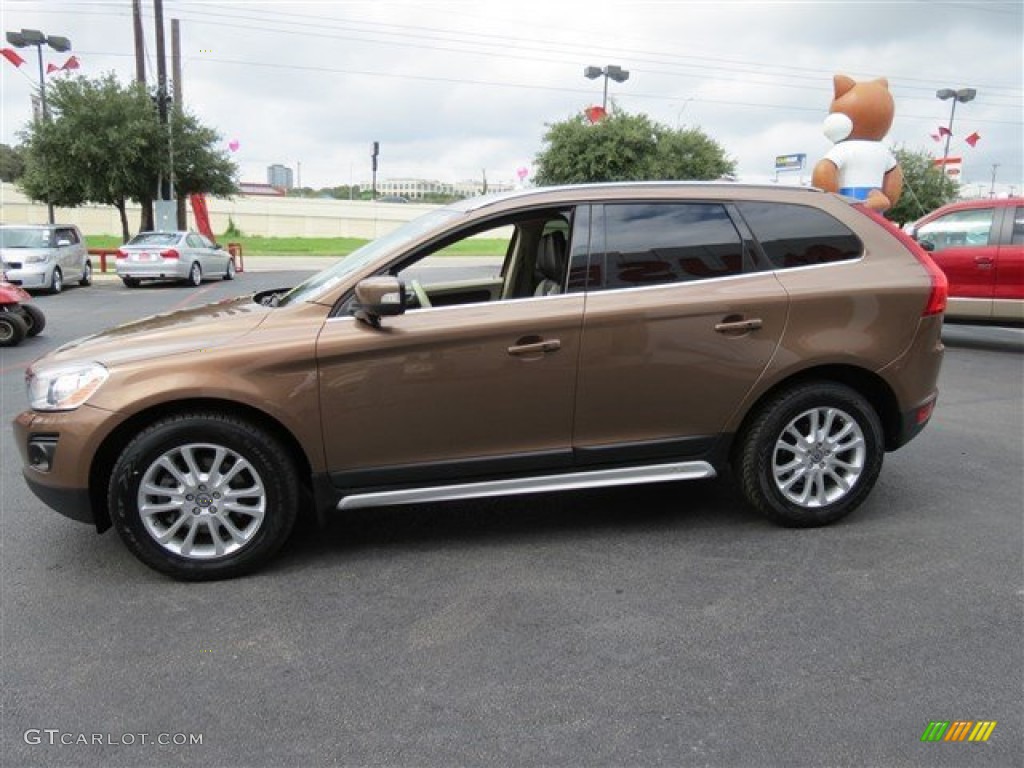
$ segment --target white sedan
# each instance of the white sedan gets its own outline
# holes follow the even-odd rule
[[[116,271],[128,288],[135,288],[144,280],[181,280],[197,287],[205,277],[221,277],[227,281],[235,277],[235,262],[228,252],[202,235],[194,232],[178,231],[174,232],[142,232],[118,249],[116,257]]]

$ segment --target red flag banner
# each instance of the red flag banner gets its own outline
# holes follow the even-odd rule
[[[952,134],[949,128],[943,126],[939,126],[938,130],[940,136],[951,136]]]
[[[193,194],[189,196],[197,229],[208,238],[215,241],[215,237],[213,233],[209,216],[208,207],[204,195],[200,194]]]
[[[68,59],[60,69],[67,70],[76,70],[80,68],[80,63],[76,56],[72,55]]]
[[[930,134],[930,136],[933,140],[933,141],[937,142],[941,141],[941,137],[940,134],[935,133],[937,134]]]
[[[966,143],[973,148],[981,138],[979,133],[974,132],[964,140]]]
[[[26,61],[11,48],[4,48],[0,50],[0,54],[10,62],[17,67],[19,67]]]
[[[592,106],[583,111],[584,113],[590,123],[594,124],[607,117],[607,111],[602,107],[596,106]]]
[[[52,63],[47,63],[46,74],[52,74],[52,73],[61,71],[61,69]]]

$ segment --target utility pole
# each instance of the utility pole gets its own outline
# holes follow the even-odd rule
[[[372,152],[371,156],[372,162],[372,195],[371,199],[375,201],[377,198],[377,188],[376,183],[378,166],[379,146],[379,142],[374,140],[372,147]]]
[[[163,0],[154,0],[155,25],[156,30],[157,103],[159,122],[170,135],[167,106],[170,99],[167,88],[166,56],[163,15]],[[153,229],[164,229],[176,214],[176,206],[164,204],[172,198],[173,187],[161,172],[158,176],[158,184],[154,206],[154,214]],[[173,149],[169,147],[171,165],[173,169]]]
[[[132,0],[134,42],[136,77],[136,82],[144,85],[146,80],[145,71],[145,61],[144,38],[141,10],[141,0]]]
[[[180,124],[183,113],[183,102],[180,33],[179,19],[171,19],[171,48],[173,107],[174,114]],[[176,210],[177,228],[182,231],[188,228],[185,196],[177,197]],[[174,172],[173,168],[174,160],[173,132],[170,132],[171,179],[172,195],[174,197]]]
[[[991,184],[989,194],[990,199],[995,197],[995,183],[997,171],[999,164],[992,164],[992,169]]]

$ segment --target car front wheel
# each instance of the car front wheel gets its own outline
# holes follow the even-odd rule
[[[50,289],[52,293],[57,294],[61,293],[63,289],[63,277],[60,268],[55,267],[52,274]]]
[[[295,520],[299,497],[299,484],[294,466],[278,440],[252,423],[221,414],[196,412],[162,419],[131,439],[114,466],[107,491],[112,522],[125,544],[145,564],[172,577],[195,581],[234,577],[255,570],[269,560],[287,539]]]
[[[783,391],[763,406],[742,436],[739,448],[737,472],[742,490],[749,503],[775,522],[791,527],[806,527],[829,524],[847,515],[862,503],[876,482],[881,469],[884,452],[883,434],[878,416],[870,404],[857,392],[839,383],[819,381],[806,383]]]
[[[202,270],[198,262],[193,262],[191,266],[187,280],[188,283],[194,287],[198,287],[202,281]]]

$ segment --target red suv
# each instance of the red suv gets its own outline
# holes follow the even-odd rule
[[[913,235],[948,277],[949,297],[946,316],[952,319],[999,322],[1024,322],[1024,197],[963,201],[949,204],[934,211],[913,224]]]

